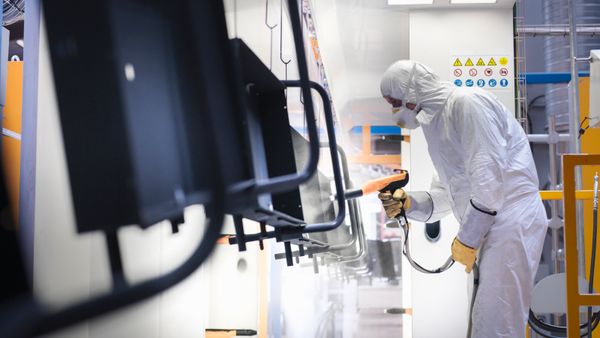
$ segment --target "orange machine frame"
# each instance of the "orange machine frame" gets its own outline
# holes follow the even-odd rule
[[[575,167],[587,165],[600,165],[600,154],[565,154],[563,158],[564,213],[565,260],[567,307],[567,333],[569,338],[579,337],[580,333],[579,326],[580,326],[579,307],[584,306],[595,306],[600,305],[600,294],[583,294],[579,293],[578,279],[579,274],[578,263],[578,250],[585,250],[577,247],[577,225],[575,179]]]

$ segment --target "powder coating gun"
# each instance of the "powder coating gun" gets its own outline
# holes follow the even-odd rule
[[[407,170],[399,170],[396,174],[367,181],[361,188],[347,190],[343,193],[346,200],[354,199],[374,193],[378,192],[393,191],[400,189],[407,185],[409,181],[409,175]],[[331,199],[333,200],[337,198],[334,194]]]

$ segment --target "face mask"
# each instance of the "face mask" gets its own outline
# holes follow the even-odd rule
[[[392,112],[398,116],[398,120],[397,124],[402,128],[409,129],[414,129],[419,128],[420,124],[416,117],[418,111],[409,109],[403,106],[401,107],[396,107],[392,109]]]

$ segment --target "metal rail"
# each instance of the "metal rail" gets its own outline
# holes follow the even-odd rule
[[[557,25],[528,25],[517,27],[517,33],[521,35],[532,37],[541,36],[558,36],[569,37],[571,29],[569,25],[561,24]],[[577,35],[581,35],[595,37],[600,37],[600,26],[594,25],[580,25],[576,27],[576,31]]]

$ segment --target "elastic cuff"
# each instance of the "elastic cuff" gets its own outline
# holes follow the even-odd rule
[[[475,208],[476,210],[481,212],[492,216],[496,216],[497,215],[497,211],[488,211],[478,207],[474,204],[473,200],[471,198],[470,203],[474,209]]]
[[[457,237],[463,244],[472,248],[479,248],[484,236],[485,236],[495,221],[495,216],[496,212],[489,211],[487,212],[481,208],[474,205],[472,201],[467,206],[467,208],[462,218],[461,223]]]

